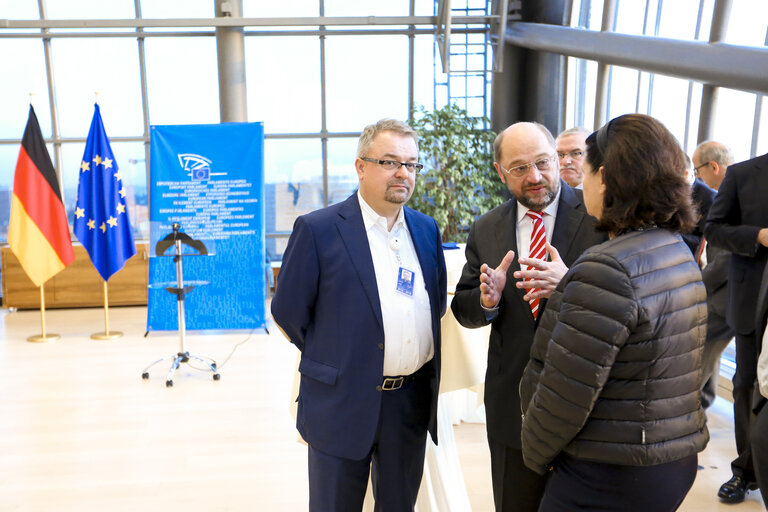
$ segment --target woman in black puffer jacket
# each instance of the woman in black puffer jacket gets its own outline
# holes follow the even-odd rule
[[[696,221],[690,187],[684,178],[685,159],[679,144],[662,124],[649,116],[634,114],[617,117],[588,138],[583,187],[587,211],[598,219],[598,228],[609,233],[610,240],[587,251],[573,265],[551,297],[541,319],[520,388],[523,407],[522,446],[525,465],[540,473],[553,469],[539,512],[600,510],[659,512],[676,510],[694,482],[698,455],[709,439],[700,399],[701,359],[707,316],[705,290],[699,269],[679,233],[690,229]]]

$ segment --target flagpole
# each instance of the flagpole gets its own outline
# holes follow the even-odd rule
[[[105,327],[105,331],[92,334],[90,338],[100,340],[116,339],[122,337],[123,333],[118,331],[114,331],[110,332],[109,328],[108,307],[108,298],[107,281],[103,281],[104,303],[104,311]]]
[[[27,340],[29,342],[45,342],[52,341],[56,340],[60,338],[60,334],[46,334],[45,309],[44,289],[44,285],[42,283],[39,288],[40,288],[40,298],[41,324],[41,328],[42,332],[41,335],[36,335],[28,337]]]

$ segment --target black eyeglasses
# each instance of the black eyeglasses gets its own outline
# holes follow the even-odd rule
[[[403,165],[410,174],[415,174],[423,169],[423,164],[412,162],[400,162],[392,160],[380,159],[374,159],[365,157],[361,157],[361,160],[378,164],[388,171],[394,171],[398,169]]]
[[[699,174],[699,169],[710,164],[710,162],[707,162],[702,164],[697,167],[694,167],[694,174],[697,175]]]

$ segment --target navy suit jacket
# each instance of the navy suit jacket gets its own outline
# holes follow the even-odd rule
[[[756,158],[729,166],[725,177],[710,209],[705,228],[705,235],[709,244],[732,252],[728,274],[729,303],[726,318],[728,324],[740,334],[747,335],[754,331],[756,306],[763,271],[768,261],[768,249],[757,242],[757,236],[760,229],[768,226],[768,204],[765,197],[765,192],[768,188],[768,154]]]
[[[358,198],[356,192],[345,201],[300,217],[296,221],[282,260],[278,287],[270,305],[274,320],[302,353],[299,368],[301,376],[298,404],[297,427],[304,440],[314,448],[334,456],[357,460],[364,458],[371,450],[379,421],[382,391],[376,389],[382,384],[385,342],[380,303],[373,263]],[[431,396],[424,398],[430,410],[429,432],[437,443],[436,416],[440,369],[440,319],[446,310],[447,285],[440,231],[434,219],[404,206],[404,215],[422,271],[431,306],[435,374],[431,383]]]
[[[479,270],[483,262],[493,267],[499,264],[508,250],[515,250],[515,258],[508,271],[506,285],[503,291],[498,314],[492,322],[485,385],[485,399],[488,434],[498,442],[521,449],[521,412],[519,386],[523,371],[529,359],[536,325],[528,303],[523,298],[525,291],[516,287],[513,272],[521,269],[518,262],[519,253],[516,240],[517,216],[517,201],[513,198],[477,219],[470,231],[467,243],[465,264],[451,307],[458,322],[469,329],[489,324],[480,303]],[[607,239],[606,235],[594,231],[595,219],[587,214],[581,190],[574,189],[561,180],[561,192],[551,241],[566,265],[570,266],[586,249]],[[537,318],[541,318],[545,305],[543,300]]]

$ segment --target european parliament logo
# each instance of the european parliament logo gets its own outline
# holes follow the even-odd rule
[[[209,180],[211,175],[211,171],[210,167],[211,161],[203,156],[195,154],[178,154],[179,161],[183,169],[193,181],[200,181]]]

